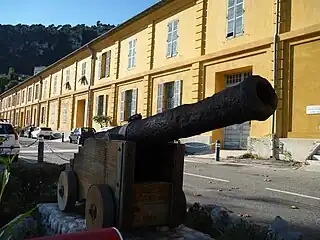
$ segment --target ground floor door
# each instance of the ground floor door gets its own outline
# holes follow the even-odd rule
[[[86,101],[84,100],[79,100],[77,101],[77,105],[76,122],[76,128],[86,127],[84,126],[85,118],[85,113]]]
[[[250,122],[244,122],[246,123],[232,125],[224,128],[223,133],[224,137],[223,142],[223,148],[226,149],[233,149],[237,150],[246,149],[247,147],[247,138],[249,137],[250,131]],[[251,72],[243,72],[241,73],[233,74],[225,76],[225,87],[230,87],[238,84],[244,80],[244,79],[252,74]]]

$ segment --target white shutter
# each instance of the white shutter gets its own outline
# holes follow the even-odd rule
[[[157,113],[161,113],[163,110],[163,96],[164,84],[160,83],[159,85],[158,83],[158,88],[157,103]]]
[[[131,116],[137,113],[137,99],[138,89],[133,89],[132,92],[132,99],[131,112]]]
[[[124,117],[125,103],[125,92],[121,92],[121,99],[120,114],[120,121],[124,121]]]
[[[176,107],[180,105],[181,105],[181,83],[182,81],[180,80],[178,80],[174,82],[174,107]]]
[[[101,54],[98,58],[98,80],[101,79],[101,75],[102,63],[102,57]]]
[[[106,114],[106,109],[107,99],[107,95],[105,95],[103,101],[103,108],[102,115],[108,116]]]
[[[95,103],[95,116],[99,115],[98,114],[99,104],[99,96],[96,96]]]

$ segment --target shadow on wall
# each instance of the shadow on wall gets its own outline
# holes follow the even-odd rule
[[[211,149],[210,145],[206,144],[207,143],[195,142],[188,142],[183,144],[185,144],[185,154],[190,155],[195,155],[200,154],[198,155],[205,154],[209,154],[214,152]]]

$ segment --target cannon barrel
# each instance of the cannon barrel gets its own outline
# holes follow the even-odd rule
[[[269,81],[257,75],[253,75],[248,77],[242,82],[237,85],[227,88],[215,94],[196,103],[190,104],[185,104],[152,116],[142,119],[132,121],[127,125],[114,128],[107,131],[112,134],[122,133],[127,140],[139,142],[144,140],[146,143],[167,142],[197,135],[203,133],[235,124],[240,124],[244,122],[252,120],[263,121],[267,119],[273,114],[277,107],[278,98],[275,92]]]

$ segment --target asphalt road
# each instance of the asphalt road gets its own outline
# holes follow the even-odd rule
[[[234,164],[227,162],[220,162],[204,163],[204,159],[192,158],[186,158],[185,166],[184,185],[184,189],[189,203],[199,202],[202,204],[214,204],[226,207],[236,213],[250,215],[249,220],[265,223],[271,223],[276,216],[280,216],[288,221],[293,230],[303,232],[310,239],[320,239],[320,173],[307,171],[280,164],[273,165],[247,164]],[[47,140],[45,146],[45,161],[61,164],[66,163],[68,159],[72,158],[74,152],[77,152],[78,147],[76,144],[64,143]],[[33,160],[37,160],[37,143],[29,147],[24,147],[35,140],[21,138],[20,143],[22,146],[20,156],[25,159]]]

